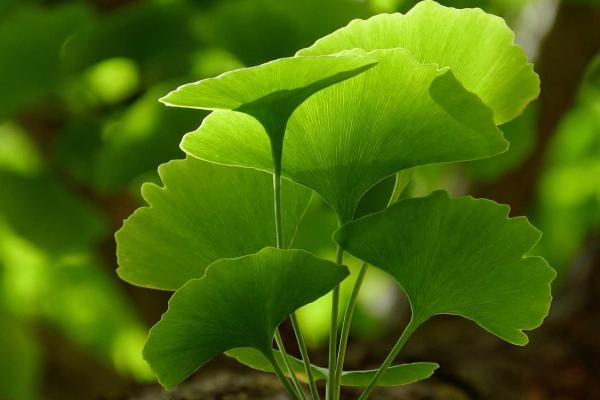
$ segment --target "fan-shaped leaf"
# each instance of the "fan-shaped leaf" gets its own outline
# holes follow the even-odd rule
[[[385,48],[404,48],[409,50],[419,62],[426,64],[432,63],[442,67],[449,66],[457,78],[466,88],[479,96],[494,112],[496,124],[504,123],[516,117],[524,109],[525,105],[539,95],[539,79],[522,49],[514,44],[514,35],[502,18],[488,14],[479,9],[455,9],[442,6],[433,1],[422,1],[406,14],[381,14],[366,20],[355,20],[345,27],[317,41],[312,47],[298,51],[299,55],[331,54],[347,49],[360,48],[367,51]]]
[[[319,192],[345,222],[352,218],[360,198],[374,184],[394,172],[417,165],[473,159],[494,155],[505,150],[508,146],[493,121],[491,110],[480,101],[478,97],[466,91],[447,68],[440,70],[434,66],[420,64],[404,49],[373,50],[369,55],[380,61],[378,65],[362,74],[316,93],[296,110],[288,122],[282,166],[284,175]],[[272,167],[269,143],[260,124],[250,117],[237,112],[215,112],[205,119],[201,127],[184,138],[182,148],[189,154],[212,162],[253,167],[268,170]]]
[[[364,51],[354,50],[333,55],[282,58],[258,66],[228,71],[217,77],[205,79],[198,82],[183,85],[159,100],[164,103],[171,106],[204,109],[209,110],[237,110],[265,99],[274,97],[292,103],[300,103],[309,95],[332,84],[353,76],[374,65],[377,61],[368,57]]]
[[[190,279],[201,277],[209,264],[221,258],[237,257],[256,252],[262,248],[276,243],[273,210],[272,177],[268,174],[252,169],[224,167],[188,157],[161,165],[158,170],[165,187],[149,184],[143,186],[142,193],[149,206],[138,209],[125,223],[116,235],[117,244],[118,272],[121,278],[132,284],[159,289],[175,290]],[[284,245],[289,245],[310,199],[310,192],[284,179],[282,187]]]
[[[428,362],[417,362],[415,363],[395,365],[389,368],[384,374],[378,382],[378,386],[397,386],[412,383],[429,378],[440,365]],[[273,367],[261,352],[253,348],[238,348],[227,352],[227,355],[252,368],[267,372],[273,372]],[[377,370],[365,370],[361,371],[346,371],[342,373],[341,386],[347,386],[362,387],[367,386],[370,381],[377,372]],[[293,368],[300,380],[307,382],[303,361],[293,357],[290,358]],[[327,379],[328,371],[326,368],[316,366],[312,366],[313,375],[316,381]],[[275,351],[275,357],[278,362],[283,363],[280,352]]]
[[[333,55],[283,58],[257,66],[227,72],[217,77],[181,86],[161,99],[163,103],[173,106],[217,110],[236,110],[253,116],[264,126],[273,146],[276,160],[281,159],[281,148],[288,119],[297,107],[310,96],[322,89],[361,73],[375,65],[377,61],[367,56],[363,50],[356,49]]]
[[[465,197],[452,199],[444,192],[436,192],[428,197],[404,200],[381,212],[364,217],[346,225],[335,234],[335,240],[352,254],[391,274],[406,292],[412,307],[414,323],[418,325],[435,314],[453,314],[468,318],[495,335],[513,344],[524,345],[528,339],[522,331],[537,328],[547,314],[551,300],[550,283],[556,274],[541,257],[523,257],[540,238],[540,233],[524,217],[507,218],[509,208],[488,200]]]
[[[180,382],[217,354],[238,347],[251,347],[257,349],[273,363],[272,340],[276,327],[298,308],[319,298],[341,282],[349,273],[346,267],[317,258],[305,251],[265,248],[256,254],[234,259],[220,260],[211,265],[203,278],[191,280],[175,293],[169,303],[169,308],[159,323],[151,329],[144,352],[145,357],[163,385],[169,388]]]

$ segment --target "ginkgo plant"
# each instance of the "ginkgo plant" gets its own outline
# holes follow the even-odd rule
[[[507,150],[508,144],[498,126],[515,118],[539,92],[539,79],[503,20],[478,9],[456,10],[425,0],[405,15],[392,13],[355,21],[289,57],[181,86],[160,100],[169,106],[213,110],[196,131],[186,134],[181,145],[188,157],[164,164],[158,169],[163,186],[145,184],[141,192],[148,205],[135,211],[116,235],[120,277],[131,284],[174,292],[167,311],[150,332],[143,353],[162,385],[171,389],[220,352],[224,353],[251,367],[276,374],[293,399],[306,399],[305,383],[313,399],[320,398],[317,382],[324,379],[326,400],[339,400],[341,386],[364,387],[359,399],[366,399],[377,386],[403,385],[430,377],[439,365],[429,362],[393,364],[405,342],[425,321],[438,314],[452,314],[468,318],[499,338],[519,346],[528,343],[524,331],[539,327],[549,310],[554,271],[542,258],[527,255],[541,235],[524,217],[508,218],[508,207],[488,200],[469,197],[453,198],[441,191],[425,197],[397,200],[408,179],[407,169],[426,164],[464,161],[494,156]],[[404,291],[411,306],[412,318],[379,369],[344,372],[343,366],[357,297],[369,265],[386,271]],[[294,235],[313,192],[322,197],[335,211],[340,227],[332,236],[337,245],[336,260],[325,260],[293,246]],[[294,311],[332,291],[328,366],[313,366]],[[397,184],[386,209],[357,218],[356,211],[361,198],[372,186],[394,174]],[[340,316],[339,285],[350,273],[342,263],[345,251],[363,261],[344,313]],[[289,356],[277,327],[290,317],[301,359]]]

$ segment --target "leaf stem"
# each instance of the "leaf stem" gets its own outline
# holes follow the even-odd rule
[[[368,269],[368,264],[362,263],[359,273],[356,280],[348,303],[345,312],[342,324],[341,334],[335,372],[335,400],[339,400],[341,385],[341,377],[343,370],[351,323],[356,306],[359,293],[365,276]],[[411,170],[405,170],[396,174],[395,185],[386,207],[388,207],[397,201],[403,191],[410,180],[411,174]]]
[[[289,373],[298,397],[302,400],[307,400],[303,389],[296,375],[290,360],[289,356],[286,351],[282,338],[278,329],[276,329],[275,334],[275,339],[278,349],[282,356],[283,361]]]
[[[305,372],[307,376],[311,393],[312,400],[319,400],[320,398],[319,394],[313,374],[312,368],[308,353],[307,348],[302,335],[300,329],[295,312],[290,316],[293,329],[297,338],[300,351],[302,359],[304,362]]]
[[[368,263],[362,263],[362,264],[357,277],[348,303],[345,312],[342,324],[340,340],[334,377],[335,381],[335,400],[339,399],[341,383],[341,378],[349,335],[351,323],[356,306],[359,292],[365,277],[368,267]]]
[[[277,377],[293,399],[299,400],[299,396],[292,386],[278,364],[273,353],[272,348],[270,353],[267,358],[272,365],[275,373]],[[278,333],[276,330],[276,337]]]
[[[276,241],[278,249],[284,246],[283,240],[281,210],[281,163],[274,152],[273,157],[274,162],[273,177],[274,208],[275,218]],[[320,398],[312,371],[312,367],[304,339],[299,326],[295,312],[290,315],[293,328],[301,355],[308,380],[312,399],[315,400],[320,400]],[[291,366],[288,354],[281,347],[280,350],[294,382],[300,387],[301,396],[304,397],[304,393]],[[281,338],[277,330],[277,335]],[[283,342],[281,341],[282,347]]]
[[[376,386],[378,381],[390,366],[408,339],[419,326],[422,322],[418,322],[411,318],[411,319],[398,340],[380,367],[375,375],[360,396],[358,400],[366,400]]]
[[[337,356],[337,346],[338,324],[340,287],[338,284],[332,291],[331,321],[330,324],[329,349],[329,357],[328,364],[329,374],[326,386],[326,400],[335,400],[336,386],[335,375]],[[343,248],[338,244],[336,254],[336,263],[340,265],[343,261]]]

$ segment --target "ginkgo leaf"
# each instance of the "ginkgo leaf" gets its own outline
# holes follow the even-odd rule
[[[235,259],[218,260],[208,268],[203,278],[191,280],[176,292],[169,302],[168,310],[150,332],[144,351],[144,356],[156,374],[161,384],[169,389],[180,382],[217,354],[239,347],[251,347],[257,349],[271,362],[275,362],[272,346],[272,340],[276,327],[298,308],[319,298],[341,282],[350,273],[346,267],[318,258],[303,250],[284,250],[272,248],[266,248],[255,254]]]
[[[412,383],[429,378],[439,366],[438,364],[429,362],[414,362],[416,363],[394,365],[386,371],[378,382],[378,386],[397,386]],[[273,367],[261,352],[253,348],[239,348],[226,352],[227,355],[252,368],[266,372],[273,372]],[[343,371],[340,385],[344,386],[361,387],[367,386],[370,381],[377,372],[377,370],[364,370],[360,371]],[[294,357],[290,357],[291,364],[296,374],[301,381],[308,382],[305,372],[304,363],[300,360]],[[318,381],[327,379],[328,371],[326,368],[312,365],[313,378]],[[278,362],[283,363],[280,352],[275,351],[275,357]]]
[[[507,150],[507,143],[493,121],[492,111],[475,95],[465,90],[448,68],[439,69],[432,65],[421,65],[404,49],[373,50],[369,55],[379,61],[378,65],[359,75],[314,94],[297,109],[289,120],[286,133],[282,169],[283,175],[315,190],[333,207],[342,221],[351,220],[360,199],[369,188],[382,179],[400,170],[423,164],[475,159],[490,156]],[[205,119],[199,129],[186,135],[182,143],[182,149],[193,156],[213,162],[270,170],[272,164],[269,143],[260,124],[252,118],[239,112],[214,112]]]
[[[296,108],[310,96],[322,89],[361,73],[375,65],[378,61],[367,56],[363,50],[356,49],[333,55],[283,58],[257,66],[227,72],[217,77],[205,79],[201,81],[183,85],[159,100],[167,105],[212,110],[234,110],[251,115],[263,125],[273,145],[277,150],[279,159],[287,121]]]
[[[161,165],[159,171],[164,187],[146,183],[142,189],[142,195],[150,206],[139,209],[125,221],[124,226],[116,233],[118,268],[119,277],[132,284],[158,289],[175,290],[190,279],[201,277],[209,264],[222,258],[232,258],[254,253],[266,246],[275,245],[276,241],[273,215],[272,178],[269,174],[252,169],[225,167],[188,157]],[[282,187],[283,210],[282,221],[284,245],[289,246],[310,199],[310,191],[284,179]]]
[[[539,326],[548,312],[551,300],[550,284],[556,273],[542,257],[524,256],[537,242],[541,235],[524,217],[508,218],[509,208],[489,200],[469,197],[451,198],[444,192],[436,192],[427,197],[403,200],[383,211],[356,220],[341,228],[335,235],[335,240],[352,254],[392,275],[406,293],[411,304],[413,324],[417,326],[432,316],[439,314],[459,315],[472,320],[491,333],[513,344],[524,345],[529,340],[523,330],[530,330]]]
[[[367,51],[386,48],[404,48],[409,50],[420,63],[427,64],[435,64],[441,67],[450,67],[457,78],[468,90],[476,94],[493,110],[496,123],[500,124],[515,118],[531,100],[535,99],[539,93],[539,79],[522,48],[514,44],[514,35],[502,18],[486,13],[480,9],[458,9],[445,7],[433,1],[426,0],[419,3],[405,15],[399,14],[381,14],[366,20],[355,20],[346,26],[319,40],[310,47],[299,51],[298,55],[308,55],[331,54],[347,49],[361,48]]]

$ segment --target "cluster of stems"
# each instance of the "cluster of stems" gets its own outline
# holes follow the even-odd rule
[[[340,400],[341,379],[352,318],[357,304],[358,295],[368,268],[367,264],[363,263],[360,268],[343,317],[341,328],[338,330],[340,294],[340,289],[339,285],[332,290],[332,301],[328,356],[328,375],[326,381],[325,400]],[[276,375],[294,400],[307,400],[307,395],[303,388],[293,367],[290,357],[287,353],[280,333],[278,328],[275,332],[275,341],[284,365],[280,366],[272,353],[269,361],[273,364]],[[407,326],[399,339],[360,396],[358,400],[366,400],[376,386],[378,381],[390,366],[410,336],[419,325],[411,321]],[[282,249],[283,245],[281,214],[281,157],[273,151],[273,186],[276,239],[277,247]],[[314,377],[308,352],[296,315],[292,312],[290,319],[304,366],[312,400],[317,400],[321,399]],[[338,245],[336,253],[336,263],[342,265],[344,250]],[[397,186],[390,199],[390,204],[396,199]],[[287,371],[288,379],[282,369]]]

